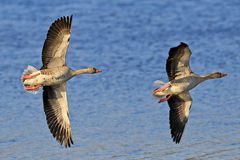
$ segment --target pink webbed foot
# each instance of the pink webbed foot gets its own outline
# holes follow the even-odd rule
[[[28,79],[30,79],[35,77],[41,74],[39,73],[35,73],[37,74],[29,75],[24,75],[22,78],[23,80]]]
[[[153,92],[154,94],[158,92],[161,92],[171,87],[171,86],[172,85],[168,84],[162,87],[163,88],[155,89]]]
[[[35,91],[39,90],[40,87],[42,87],[42,85],[36,85],[34,86],[24,86],[24,89],[28,91]]]
[[[161,103],[169,100],[172,96],[173,95],[167,95],[166,98],[164,98],[160,99],[159,103]]]

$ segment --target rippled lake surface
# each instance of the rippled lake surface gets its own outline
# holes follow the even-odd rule
[[[0,5],[0,61],[0,80],[0,123],[1,127],[0,140],[0,159],[54,159],[111,160],[139,160],[180,159],[196,160],[201,159],[230,159],[235,160],[240,158],[240,51],[240,0],[201,0],[197,1],[149,0],[142,1],[130,0],[109,1],[104,0],[59,1],[55,0],[27,1],[17,0],[13,1],[1,0]],[[69,109],[73,135],[74,145],[69,149],[60,146],[53,138],[48,129],[43,110],[41,93],[34,95],[25,92],[20,82],[22,71],[30,64],[38,68],[41,68],[41,50],[49,26],[57,17],[74,14],[72,35],[67,60],[68,65],[74,69],[92,66],[105,70],[102,74],[88,75],[77,77],[68,82]],[[174,144],[170,137],[168,117],[169,111],[167,103],[159,104],[156,99],[152,97],[151,91],[157,87],[151,83],[158,79],[167,80],[165,69],[165,62],[170,48],[177,45],[182,41],[188,43],[192,51],[191,67],[197,74],[202,74],[219,71],[229,74],[226,78],[205,82],[192,91],[193,103],[190,118],[180,144]]]

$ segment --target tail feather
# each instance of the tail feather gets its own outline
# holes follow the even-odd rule
[[[156,80],[155,82],[154,80],[154,85],[159,86],[167,84],[166,83],[160,80]]]
[[[25,89],[23,89],[27,92],[33,94],[37,94],[39,90],[40,89],[36,90],[31,90],[33,91]]]
[[[38,71],[35,67],[28,65],[28,67],[26,68],[22,74],[21,79],[25,92],[26,91],[33,94],[37,94],[39,90],[41,87],[42,86],[29,86],[31,85],[24,83],[26,82],[24,81],[28,79],[24,78],[24,76],[27,77],[25,76],[30,75],[36,72],[38,72]],[[32,87],[34,88],[31,88]]]
[[[38,71],[35,67],[28,65],[28,66],[24,71],[21,77],[21,80],[23,80],[23,76],[32,74],[33,73],[37,71]]]

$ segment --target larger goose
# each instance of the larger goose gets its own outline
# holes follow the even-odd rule
[[[56,20],[49,28],[42,52],[42,61],[43,65],[40,70],[35,69],[34,67],[30,66],[24,71],[22,78],[23,85],[25,90],[31,92],[35,92],[43,86],[43,99],[44,111],[46,115],[46,119],[50,130],[52,134],[61,145],[64,144],[65,147],[69,147],[73,144],[71,128],[69,117],[68,108],[68,104],[66,90],[66,82],[73,77],[77,75],[90,73],[89,74],[97,73],[102,71],[98,69],[90,67],[85,69],[73,70],[68,67],[66,63],[66,55],[69,44],[71,29],[72,20],[72,16],[65,16]]]
[[[191,54],[191,52],[187,44],[180,42],[182,43],[178,46],[170,49],[169,54],[166,65],[166,69],[168,76],[169,82],[164,84],[164,86],[153,91],[153,95],[157,97],[162,98],[159,102],[167,101],[170,108],[170,112],[169,116],[171,133],[174,143],[179,143],[181,139],[186,124],[188,120],[190,110],[192,103],[192,99],[188,91],[195,87],[203,81],[212,79],[221,78],[227,75],[222,73],[218,72],[213,73],[202,76],[196,75],[198,74],[193,73],[189,65],[189,61]],[[158,81],[162,83],[164,82]]]

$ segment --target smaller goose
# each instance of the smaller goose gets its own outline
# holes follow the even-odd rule
[[[25,91],[32,92],[36,93],[42,86],[43,88],[43,99],[44,111],[46,115],[46,119],[51,133],[62,146],[63,143],[65,147],[69,147],[73,144],[71,128],[69,117],[67,96],[66,89],[66,82],[73,77],[78,75],[85,74],[92,74],[102,72],[101,70],[91,67],[85,69],[73,70],[68,67],[66,63],[66,58],[67,50],[69,45],[71,29],[72,20],[72,16],[65,16],[60,18],[53,22],[48,31],[46,40],[45,40],[42,52],[42,61],[43,65],[40,70],[35,69],[34,67],[30,66],[25,70],[22,76],[22,81]]]
[[[221,78],[227,75],[223,73],[217,72],[209,74],[202,76],[196,75],[198,74],[193,73],[189,65],[189,60],[191,55],[191,51],[186,43],[181,42],[179,46],[170,49],[169,54],[166,65],[166,69],[168,76],[169,82],[165,83],[158,81],[159,84],[164,84],[163,88],[158,88],[153,91],[153,95],[157,97],[161,98],[159,103],[167,101],[170,108],[169,116],[171,133],[174,143],[179,143],[181,139],[186,124],[188,120],[189,114],[190,109],[192,104],[192,99],[189,93],[189,91],[204,81],[212,79]]]

